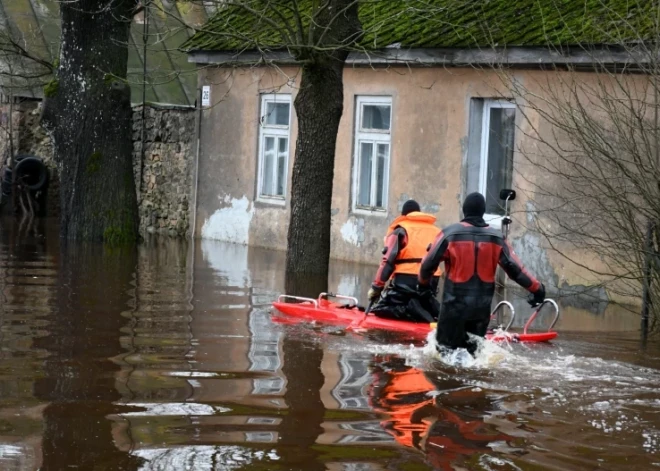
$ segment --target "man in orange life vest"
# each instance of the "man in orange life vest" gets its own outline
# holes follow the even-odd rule
[[[422,262],[418,278],[419,284],[418,289],[422,291],[428,288],[440,262],[444,262],[446,274],[444,287],[441,313],[438,320],[436,338],[439,349],[465,348],[473,355],[477,346],[469,340],[467,332],[484,338],[488,327],[492,300],[495,290],[495,278],[497,266],[501,266],[507,275],[518,284],[532,293],[528,302],[533,306],[542,303],[545,297],[544,285],[527,272],[500,231],[489,226],[483,219],[486,206],[485,198],[479,193],[474,192],[467,196],[463,205],[464,219],[459,223],[448,226],[436,238]]]
[[[436,217],[422,212],[418,203],[411,199],[403,204],[401,215],[394,220],[388,229],[382,260],[368,295],[369,301],[374,303],[371,312],[379,317],[418,322],[435,322],[439,312],[439,304],[430,291],[424,292],[425,296],[420,297],[416,289],[419,270],[421,261],[435,237],[441,230],[434,225]],[[433,292],[437,287],[441,270],[436,267],[430,281]],[[389,286],[381,296],[387,282]]]

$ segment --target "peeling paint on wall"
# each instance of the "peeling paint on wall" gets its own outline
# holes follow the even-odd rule
[[[359,247],[361,243],[364,242],[365,237],[364,232],[364,219],[351,217],[344,224],[341,229],[341,234],[344,241],[348,243]]]
[[[421,211],[427,213],[432,214],[437,213],[440,211],[440,207],[441,207],[440,203],[426,203],[422,205],[421,206]]]
[[[250,224],[254,215],[254,206],[245,195],[239,200],[226,195],[223,202],[229,206],[217,210],[205,221],[201,231],[202,238],[214,239],[229,242],[247,245],[249,240],[249,232]]]
[[[534,276],[545,285],[546,290],[558,290],[558,277],[553,269],[545,249],[541,245],[540,235],[527,232],[523,236],[513,240],[511,244],[516,254],[521,260],[524,265],[531,273]]]
[[[422,212],[424,212],[432,214],[440,212],[441,205],[440,203],[434,202],[424,203],[417,200],[420,205]],[[392,220],[400,214],[402,210],[403,206],[405,202],[411,199],[415,200],[415,198],[411,198],[408,194],[402,193],[399,198],[397,202],[397,213],[391,218]]]

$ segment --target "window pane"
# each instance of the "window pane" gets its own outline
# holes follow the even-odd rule
[[[273,181],[273,176],[275,160],[275,137],[265,137],[264,142],[263,162],[262,163],[263,169],[262,176],[263,174],[262,183],[262,195],[270,196],[274,194]]]
[[[499,199],[499,193],[501,189],[510,187],[512,176],[514,141],[515,119],[515,108],[491,108],[489,118],[488,163],[486,179],[486,213],[491,214],[504,215],[504,208],[502,203]]]
[[[357,202],[358,206],[371,206],[371,181],[372,167],[373,145],[369,142],[361,142],[360,144],[358,186],[358,193]]]
[[[286,163],[288,151],[288,138],[279,138],[278,143],[278,156],[277,179],[277,196],[284,196],[284,191],[286,175]]]
[[[266,111],[265,116],[263,121],[265,125],[289,126],[289,116],[290,104],[282,102],[270,102],[270,101],[266,103]]]
[[[389,148],[389,144],[377,144],[377,157],[376,180],[376,199],[375,206],[381,208],[385,208],[385,184],[386,186],[385,177],[386,173]]]
[[[390,130],[390,115],[391,109],[390,105],[363,105],[362,114],[362,129]]]

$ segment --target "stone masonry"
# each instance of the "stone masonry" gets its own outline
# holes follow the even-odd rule
[[[141,159],[141,129],[142,106],[135,106],[133,116],[133,158],[139,209],[140,234],[163,234],[173,236],[190,236],[191,205],[193,193],[195,150],[195,110],[191,108],[180,108],[148,106],[145,112],[146,119],[144,160]],[[53,158],[53,150],[50,138],[40,124],[41,107],[40,102],[32,101],[15,105],[15,121],[19,123],[14,133],[17,153],[40,157],[50,170],[51,177],[48,192],[48,216],[59,216],[59,183],[57,166]],[[6,147],[8,139],[5,132],[0,137],[0,148]],[[0,167],[5,163],[3,158]]]
[[[195,153],[195,114],[194,109],[148,107],[145,112],[146,119],[144,160],[141,159],[141,117],[142,109],[140,105],[133,110],[134,172],[138,194],[140,229],[142,235],[149,233],[167,234],[173,236],[186,236],[190,228],[190,209],[193,196],[194,163]]]

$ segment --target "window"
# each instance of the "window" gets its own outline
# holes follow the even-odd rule
[[[353,197],[354,209],[386,211],[387,207],[391,134],[391,117],[392,105],[390,97],[358,97],[356,105],[356,122]]]
[[[258,199],[283,204],[286,192],[289,154],[291,95],[270,95],[262,95],[261,102],[260,130],[259,135],[259,160]]]
[[[280,345],[282,333],[274,331],[269,328],[269,316],[266,311],[254,310],[249,313],[249,329],[251,333],[248,357],[250,364],[249,371],[270,372],[272,376],[253,379],[253,385],[252,394],[265,395],[278,394],[283,391],[285,384],[285,379],[277,375],[281,366],[280,351]]]
[[[496,226],[500,226],[502,217],[504,213],[504,204],[499,198],[499,193],[502,188],[511,188],[513,168],[513,158],[515,138],[515,104],[505,100],[483,99],[477,98],[472,100],[470,120],[470,129],[468,159],[467,193],[478,191],[483,194],[486,200],[486,221]]]
[[[336,399],[340,406],[340,409],[369,409],[368,399],[364,391],[371,378],[368,366],[368,361],[362,356],[358,356],[351,358],[343,354],[341,354],[339,362],[341,373],[341,379],[331,391],[332,396]]]

